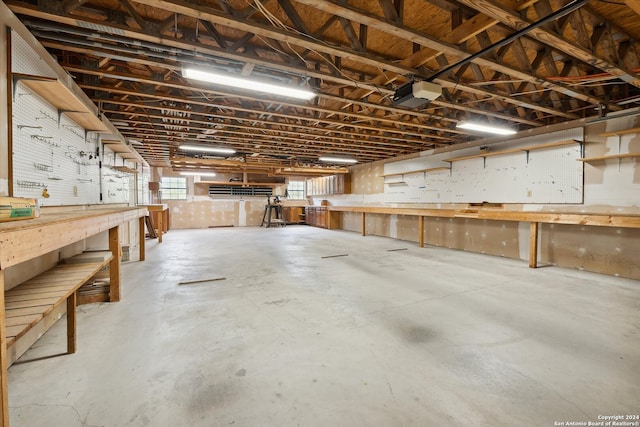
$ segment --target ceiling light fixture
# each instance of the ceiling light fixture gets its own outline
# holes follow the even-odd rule
[[[183,77],[237,88],[245,89],[277,95],[286,96],[306,100],[310,100],[317,95],[311,91],[273,84],[242,78],[234,77],[227,74],[213,72],[184,67],[182,71]]]
[[[216,173],[212,172],[199,172],[193,171],[195,172],[180,172],[180,175],[187,176],[209,176],[213,177],[216,176]]]
[[[456,127],[461,129],[472,130],[480,132],[489,133],[500,135],[513,135],[517,133],[515,130],[509,128],[494,126],[486,124],[464,121],[459,121]]]
[[[235,149],[224,147],[209,146],[193,145],[180,145],[179,147],[181,150],[190,151],[206,152],[222,154],[232,154],[237,153]]]
[[[358,160],[351,158],[345,157],[325,156],[321,156],[320,158],[319,156],[319,161],[325,162],[336,163],[340,163],[353,164],[358,163]]]

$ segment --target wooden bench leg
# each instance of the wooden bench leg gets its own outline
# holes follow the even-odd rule
[[[162,243],[163,230],[164,224],[163,222],[164,216],[163,212],[159,212],[157,215],[158,231],[158,243]]]
[[[0,295],[0,426],[9,426],[8,386],[7,377],[7,363],[8,356],[6,334],[5,306],[4,293],[5,282],[4,278],[6,273],[0,269],[0,288],[2,291],[2,295]]]
[[[120,256],[119,227],[117,226],[109,229],[109,249],[112,253],[113,257],[109,265],[110,267],[110,302],[116,302],[120,301],[120,267],[121,263]]]
[[[77,292],[73,292],[67,299],[67,353],[72,354],[76,352],[76,314]]]
[[[139,235],[139,260],[144,262],[146,254],[145,241],[145,216],[141,216],[139,219],[138,229]]]
[[[537,268],[537,259],[538,239],[539,227],[537,222],[530,222],[530,231],[529,264],[529,268]]]

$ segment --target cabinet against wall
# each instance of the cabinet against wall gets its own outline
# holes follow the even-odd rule
[[[349,194],[351,189],[350,186],[350,177],[347,173],[343,175],[336,175],[312,178],[306,180],[306,194],[309,196],[313,196],[337,194]]]
[[[288,224],[296,224],[305,222],[305,208],[301,206],[283,206],[282,208],[284,221]]]
[[[305,206],[306,224],[310,225],[323,228],[327,228],[327,208],[324,206]]]

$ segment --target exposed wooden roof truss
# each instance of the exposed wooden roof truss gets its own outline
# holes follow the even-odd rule
[[[592,1],[462,65],[457,63],[565,7],[567,2],[556,0],[161,0],[13,1],[6,2],[57,58],[125,137],[138,141],[135,147],[151,165],[169,165],[171,157],[184,158],[186,154],[177,147],[184,142],[231,145],[238,153],[232,161],[252,160],[285,166],[310,167],[318,164],[318,157],[325,154],[347,155],[364,162],[467,142],[480,136],[455,128],[462,119],[478,119],[523,130],[640,106],[640,10],[638,0]],[[190,65],[209,67],[250,78],[275,80],[287,85],[310,88],[318,94],[312,101],[298,101],[191,81],[182,77],[182,67]],[[413,79],[433,81],[442,87],[442,96],[418,110],[395,107],[391,98],[398,87]]]

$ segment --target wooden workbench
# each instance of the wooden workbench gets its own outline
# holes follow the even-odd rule
[[[105,231],[109,232],[109,249],[113,257],[109,264],[111,287],[111,301],[118,301],[120,297],[120,255],[119,226],[137,219],[139,225],[140,243],[140,261],[144,260],[144,220],[148,209],[141,207],[135,208],[114,208],[44,214],[38,218],[28,220],[0,223],[0,286],[4,291],[5,283],[5,269],[35,258]],[[5,293],[0,291],[0,427],[9,427],[7,374],[7,348],[5,306]]]
[[[153,227],[157,229],[158,242],[161,243],[163,234],[169,230],[170,225],[170,221],[169,208],[167,204],[152,204],[148,205],[143,205],[148,209],[151,220]]]
[[[416,216],[418,220],[418,243],[420,247],[424,247],[424,218],[429,217],[454,218],[466,218],[484,220],[530,222],[529,267],[537,268],[537,252],[539,232],[539,223],[549,223],[588,226],[597,226],[631,228],[640,228],[640,214],[618,213],[590,213],[510,211],[486,208],[470,209],[435,209],[380,207],[354,206],[328,206],[327,228],[332,229],[335,223],[334,214],[342,212],[360,213],[362,223],[361,227],[362,235],[366,236],[366,214],[382,214]]]

